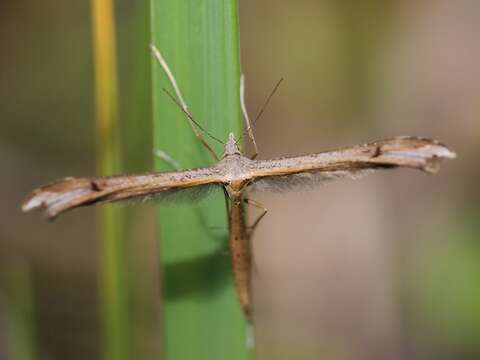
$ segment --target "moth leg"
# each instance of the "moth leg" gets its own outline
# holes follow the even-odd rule
[[[246,204],[250,205],[262,210],[262,212],[253,223],[249,228],[248,239],[252,261],[253,269],[255,273],[255,274],[259,275],[258,265],[252,250],[251,242],[251,238],[255,229],[266,214],[269,210],[266,208],[260,203],[254,200],[246,198],[243,199]]]
[[[249,237],[251,237],[255,229],[266,214],[267,214],[268,210],[267,208],[257,201],[248,198],[244,198],[244,202],[249,205],[253,206],[261,210],[262,212],[253,223],[250,227],[250,230]]]
[[[258,149],[253,132],[251,125],[246,108],[245,101],[244,92],[245,94],[245,78],[244,74],[241,75],[240,90],[240,101],[242,112],[246,126],[246,132],[252,143],[254,148],[254,153],[251,157],[251,159],[255,159],[258,154]]]
[[[204,130],[193,118],[181,93],[178,85],[174,76],[165,60],[158,49],[152,44],[150,46],[154,56],[158,62],[161,66],[168,78],[174,90],[178,100],[180,106],[182,111],[186,114],[190,125],[196,137],[202,144],[204,146],[215,161],[219,161],[218,157],[213,150],[209,145],[199,130]],[[175,101],[173,97],[171,98]]]
[[[174,159],[166,152],[162,150],[158,149],[155,149],[153,152],[154,155],[169,165],[175,170],[178,171],[182,170],[182,169],[179,163]]]
[[[229,230],[231,225],[230,220],[230,208],[231,204],[230,202],[231,200],[227,190],[225,187],[221,187],[223,188],[225,202],[226,210],[228,224],[228,228]]]

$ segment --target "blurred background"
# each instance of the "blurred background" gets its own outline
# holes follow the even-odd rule
[[[270,211],[256,230],[253,245],[257,269],[254,284],[257,312],[257,359],[480,359],[480,272],[479,171],[477,155],[480,150],[480,48],[478,44],[480,3],[468,0],[378,1],[327,1],[302,0],[291,2],[241,0],[240,5],[242,65],[246,78],[247,107],[254,114],[280,76],[286,78],[255,130],[261,158],[308,153],[398,135],[418,135],[436,138],[453,147],[459,158],[445,163],[437,177],[409,170],[378,173],[362,180],[330,183],[315,190],[283,194],[253,194]],[[40,2],[3,0],[0,5],[0,38],[2,75],[0,79],[0,285],[0,359],[99,359],[101,346],[97,301],[98,250],[95,238],[95,211],[81,209],[50,224],[38,214],[21,214],[20,203],[32,187],[66,175],[93,175],[95,170],[93,58],[90,3],[48,0]],[[129,274],[134,285],[131,315],[134,320],[135,352],[140,359],[159,359],[159,303],[157,251],[153,218],[154,205],[132,209],[135,229],[130,236]],[[122,0],[116,2],[120,85],[121,116],[149,118],[148,3]],[[129,170],[138,172],[151,169],[149,158],[152,151],[151,138],[132,136]],[[136,134],[148,133],[149,121],[138,121],[139,129],[124,129]]]

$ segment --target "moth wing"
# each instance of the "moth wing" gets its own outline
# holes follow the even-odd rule
[[[342,178],[358,178],[379,169],[385,169],[403,167],[418,169],[430,173],[435,173],[439,170],[440,162],[443,158],[455,158],[455,153],[446,146],[435,140],[417,137],[402,136],[337,150],[318,153],[304,156],[284,158],[266,161],[256,161],[252,173],[253,180],[252,185],[253,189],[280,191],[288,190],[301,186],[309,186],[331,180]]]
[[[84,177],[67,177],[45,185],[34,190],[23,203],[22,210],[26,212],[36,209],[44,209],[50,219],[54,218],[65,211],[81,206],[125,200],[138,200],[143,201],[158,197],[164,194],[169,196],[175,193],[179,193],[185,190],[197,188],[198,192],[205,188],[222,185],[214,168],[201,168],[176,172],[157,172],[140,175],[97,177],[92,178]]]

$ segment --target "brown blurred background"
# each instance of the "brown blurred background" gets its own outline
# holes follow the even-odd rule
[[[479,179],[480,101],[480,3],[466,0],[380,1],[324,1],[302,0],[290,2],[244,0],[240,2],[242,62],[247,81],[247,105],[254,114],[278,78],[286,79],[255,131],[262,158],[307,153],[397,135],[420,135],[439,139],[454,148],[459,158],[445,163],[437,177],[406,170],[379,173],[359,181],[342,181],[298,193],[253,195],[270,210],[255,234],[258,359],[480,359],[480,266]],[[40,359],[89,359],[99,357],[98,311],[96,307],[96,253],[94,212],[84,208],[49,225],[39,214],[21,214],[19,206],[26,193],[39,184],[68,174],[90,175],[95,173],[93,129],[93,75],[89,2],[23,1],[2,0],[0,7],[1,76],[0,81],[0,299],[0,360],[9,356],[17,316],[33,316],[32,338]],[[140,341],[138,359],[158,359],[158,290],[155,240],[148,215],[137,225],[141,235],[131,244],[134,261],[132,276],[136,279],[135,326]],[[132,52],[149,44],[136,44],[128,26],[138,15],[137,2],[122,0],[117,3],[120,66],[123,95],[130,90]]]

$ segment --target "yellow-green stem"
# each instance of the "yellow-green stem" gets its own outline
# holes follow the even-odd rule
[[[105,206],[98,209],[98,233],[100,245],[100,279],[99,283],[100,305],[100,314],[103,333],[102,351],[104,359],[121,360],[129,358],[129,351],[130,347],[128,329],[128,280],[126,274],[126,266],[123,221],[122,217],[123,209],[117,207]],[[92,0],[92,15],[95,74],[96,102],[97,172],[101,175],[110,175],[120,172],[120,129],[118,115],[118,92],[114,16],[113,4],[111,0]]]

